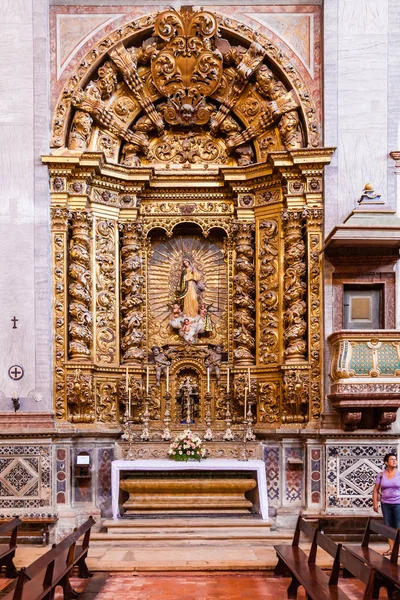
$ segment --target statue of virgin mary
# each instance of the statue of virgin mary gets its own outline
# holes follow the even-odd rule
[[[182,310],[185,316],[192,318],[197,317],[199,310],[199,302],[201,298],[201,292],[203,291],[204,287],[201,281],[201,276],[190,259],[186,257],[183,259],[181,275],[179,284],[175,292],[175,300],[181,304]]]

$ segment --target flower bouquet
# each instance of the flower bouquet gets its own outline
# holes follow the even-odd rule
[[[175,440],[171,443],[168,454],[171,459],[178,461],[188,461],[189,459],[193,459],[199,461],[206,456],[206,449],[202,447],[202,440],[198,435],[193,433],[188,429],[176,436]]]

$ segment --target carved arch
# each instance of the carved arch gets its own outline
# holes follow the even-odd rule
[[[79,151],[103,151],[108,161],[133,166],[160,164],[181,166],[192,163],[245,166],[253,162],[263,162],[269,152],[320,145],[319,128],[316,111],[306,85],[287,57],[264,36],[244,25],[222,16],[205,11],[182,9],[178,12],[170,10],[140,18],[111,33],[92,49],[81,62],[77,71],[66,84],[57,104],[53,124],[52,147]],[[191,65],[183,57],[189,53],[192,59]]]

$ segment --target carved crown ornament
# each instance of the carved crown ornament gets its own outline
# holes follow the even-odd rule
[[[55,153],[103,152],[108,162],[131,167],[157,165],[176,168],[199,164],[206,165],[244,166],[265,161],[269,152],[319,147],[319,127],[316,110],[302,79],[288,59],[263,36],[247,27],[207,11],[183,7],[179,11],[171,9],[139,19],[112,33],[93,49],[81,63],[77,72],[66,84],[56,108],[52,131],[52,145]]]

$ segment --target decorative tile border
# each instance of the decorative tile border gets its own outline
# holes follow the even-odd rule
[[[0,446],[0,508],[7,509],[20,508],[24,509],[43,508],[51,505],[51,459],[50,448],[44,445],[7,445]]]
[[[370,509],[372,505],[372,491],[376,478],[377,473],[381,472],[383,467],[383,457],[388,451],[396,450],[396,446],[390,443],[364,443],[360,442],[356,443],[350,441],[346,443],[335,444],[327,443],[326,448],[326,506],[327,512],[337,509]]]

